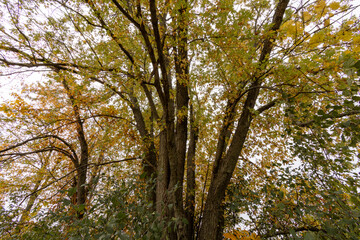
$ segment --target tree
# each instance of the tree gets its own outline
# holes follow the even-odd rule
[[[0,61],[9,69],[23,68],[52,70],[49,79],[58,79],[65,89],[74,115],[81,155],[77,172],[78,185],[77,192],[79,203],[84,203],[85,195],[86,170],[89,163],[86,137],[81,138],[83,125],[79,104],[84,108],[92,104],[82,100],[84,92],[90,99],[99,93],[95,90],[82,87],[98,83],[103,92],[111,91],[120,103],[114,106],[118,112],[131,117],[135,124],[139,141],[113,128],[121,138],[138,145],[142,161],[142,178],[145,183],[156,181],[156,188],[148,187],[147,196],[160,220],[173,224],[163,234],[162,238],[179,239],[221,239],[225,228],[229,228],[229,199],[237,198],[244,212],[255,209],[254,223],[256,234],[266,237],[293,234],[297,231],[320,232],[327,231],[324,226],[296,225],[292,225],[293,217],[279,225],[272,222],[279,212],[284,217],[283,202],[277,203],[280,210],[272,211],[274,198],[286,193],[292,205],[296,187],[279,189],[287,175],[281,168],[292,163],[291,156],[292,151],[306,164],[321,164],[320,172],[327,173],[326,160],[322,161],[325,152],[316,152],[319,134],[330,144],[342,148],[341,129],[323,130],[346,119],[351,126],[356,125],[354,117],[360,113],[356,102],[358,80],[344,76],[344,67],[349,60],[359,59],[358,34],[359,24],[356,18],[347,16],[357,8],[345,2],[319,0],[306,2],[272,1],[206,1],[190,2],[186,0],[170,1],[70,1],[54,0],[50,1],[2,1],[3,15],[9,22],[1,27]],[[354,158],[358,140],[353,136],[350,147],[335,154],[347,158],[341,164],[328,166],[338,174],[349,173],[355,168]],[[305,191],[313,198],[310,206],[319,206],[316,193],[335,193],[314,180],[313,186],[316,191]],[[317,142],[311,151],[301,145],[304,138]],[[343,189],[350,185],[341,180],[337,187]],[[348,107],[337,109],[342,102]],[[286,142],[290,140],[297,144],[291,146]],[[302,179],[310,172],[300,173]],[[330,131],[335,131],[335,136],[328,136]],[[245,198],[252,201],[244,206]],[[327,184],[334,180],[323,178]],[[318,134],[307,135],[312,130]],[[294,186],[304,184],[295,181]],[[68,86],[70,78],[74,85]],[[314,163],[308,156],[314,156]],[[276,180],[280,186],[274,186]]]
[[[114,144],[120,139],[115,134],[111,134],[109,125],[115,126],[119,124],[114,120],[119,119],[111,109],[111,104],[103,105],[107,100],[109,93],[101,93],[98,98],[80,93],[88,91],[89,86],[77,84],[75,79],[71,79],[69,75],[56,73],[54,82],[36,85],[22,91],[29,95],[36,93],[35,97],[31,98],[31,105],[17,95],[15,100],[1,106],[5,116],[2,120],[7,122],[3,128],[7,140],[3,142],[0,154],[3,158],[4,168],[8,168],[7,172],[14,174],[14,178],[18,172],[14,170],[19,167],[19,171],[26,173],[25,178],[20,180],[19,185],[28,185],[35,181],[35,185],[25,199],[30,197],[21,219],[28,215],[36,199],[41,191],[47,189],[47,194],[64,195],[57,191],[69,185],[74,189],[71,194],[72,201],[78,208],[78,218],[83,217],[86,202],[92,202],[88,193],[92,191],[102,167],[112,154],[110,145]],[[9,179],[2,185],[5,190],[13,184],[14,179]],[[57,189],[52,189],[55,193],[49,192],[50,184],[64,185]],[[91,109],[96,105],[95,112]],[[14,189],[9,192],[15,193]],[[112,162],[117,161],[113,158]]]

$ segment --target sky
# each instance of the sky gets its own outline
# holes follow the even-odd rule
[[[34,83],[38,81],[40,81],[44,78],[43,73],[37,72],[22,72],[24,73],[13,74],[6,76],[0,76],[0,104],[12,98],[11,95],[13,93],[20,93],[24,83],[29,84]],[[0,74],[3,69],[0,68]]]

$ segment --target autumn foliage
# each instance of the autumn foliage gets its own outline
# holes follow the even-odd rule
[[[298,1],[280,0],[197,0],[48,0],[0,0],[0,90],[19,83],[0,103],[0,239],[197,239],[201,240],[236,239],[357,239],[360,234],[359,162],[360,152],[360,23],[356,1],[323,0]]]

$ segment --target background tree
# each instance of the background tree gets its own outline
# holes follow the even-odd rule
[[[23,218],[31,209],[39,194],[44,190],[41,195],[47,205],[49,194],[62,198],[63,194],[58,191],[70,187],[74,189],[71,194],[73,204],[78,206],[78,217],[82,218],[85,205],[92,200],[89,193],[93,191],[100,173],[106,162],[114,161],[111,149],[113,144],[117,143],[119,139],[116,135],[110,132],[109,125],[114,126],[118,125],[119,119],[127,120],[116,115],[108,101],[112,94],[104,93],[99,94],[100,98],[80,93],[89,91],[89,86],[76,84],[76,79],[68,79],[69,76],[56,74],[54,83],[36,84],[23,90],[23,94],[30,95],[37,94],[33,97],[28,97],[31,105],[19,96],[14,100],[2,105],[2,111],[6,114],[2,120],[6,123],[3,127],[3,131],[7,133],[3,143],[1,152],[3,167],[3,171],[13,175],[4,182],[2,186],[5,191],[16,192],[7,188],[12,185],[16,187],[23,185],[18,197],[26,197],[17,201],[22,202],[29,197]],[[15,179],[19,172],[25,177],[14,185]],[[29,185],[33,185],[32,189],[24,195],[24,188]],[[136,151],[127,150],[134,155]],[[126,122],[124,129],[129,127]],[[50,184],[56,184],[55,188]]]

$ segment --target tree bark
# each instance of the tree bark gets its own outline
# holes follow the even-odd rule
[[[187,36],[188,32],[187,27],[187,0],[183,0],[179,2],[180,6],[177,13],[177,51],[175,54],[176,87],[176,116],[175,147],[176,154],[173,159],[174,163],[171,169],[171,175],[169,191],[173,196],[175,215],[176,219],[178,219],[177,228],[177,239],[184,239],[189,235],[187,231],[188,227],[184,223],[183,219],[187,218],[184,210],[183,195],[184,175],[186,158],[188,135],[188,115],[189,95],[188,91],[189,77],[189,65],[187,49]]]
[[[198,137],[198,129],[194,120],[193,111],[192,106],[190,106],[190,137],[187,158],[187,185],[186,192],[185,209],[185,213],[187,221],[187,232],[186,239],[193,240],[195,235],[194,225],[195,221],[194,222],[195,212],[195,185],[196,187],[195,178],[195,161],[196,145]]]
[[[150,132],[146,126],[144,118],[139,105],[138,100],[134,94],[133,90],[131,90],[130,97],[130,107],[133,113],[136,124],[136,127],[140,135],[142,142],[144,156],[142,160],[142,172],[144,176],[143,178],[146,183],[151,183],[156,174],[156,170],[157,160],[155,145],[153,137]],[[149,202],[153,203],[154,209],[155,211],[156,199],[156,189],[149,185],[149,190],[147,196]]]
[[[89,157],[88,143],[87,142],[81,117],[80,109],[73,94],[72,95],[71,90],[65,78],[67,76],[63,76],[63,80],[62,82],[65,89],[72,105],[75,120],[77,136],[80,147],[80,159],[79,166],[77,170],[76,203],[78,206],[86,204],[87,192],[86,186],[87,180],[87,173]],[[82,219],[84,215],[85,210],[77,213],[78,219]]]

